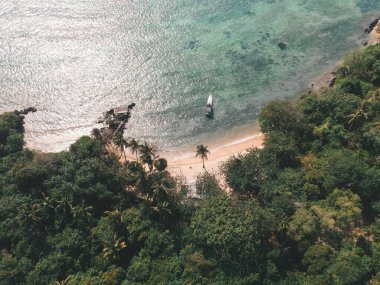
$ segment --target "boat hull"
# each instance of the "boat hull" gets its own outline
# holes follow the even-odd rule
[[[213,102],[212,95],[209,95],[207,102],[205,114],[207,118],[208,116],[210,119],[213,115]]]

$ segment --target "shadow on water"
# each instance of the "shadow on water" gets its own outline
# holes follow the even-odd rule
[[[212,111],[208,114],[205,114],[205,117],[209,120],[214,120],[214,107],[210,110]]]

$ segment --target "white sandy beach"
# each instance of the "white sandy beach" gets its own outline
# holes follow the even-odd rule
[[[248,149],[257,147],[262,149],[264,140],[264,134],[260,132],[259,128],[256,124],[251,126],[245,126],[236,131],[222,137],[210,144],[204,143],[208,148],[210,152],[206,161],[205,159],[205,169],[203,169],[202,160],[198,157],[196,157],[196,146],[174,151],[163,150],[158,153],[160,157],[167,159],[168,163],[168,170],[174,177],[179,176],[184,177],[188,184],[193,184],[196,180],[197,176],[205,170],[216,175],[221,183],[223,184],[223,177],[220,176],[219,169],[222,163],[226,161],[233,156],[246,153]],[[120,163],[125,161],[124,157],[116,147],[113,147],[111,151],[120,157]],[[136,159],[134,154],[131,153],[129,149],[127,149],[126,154],[127,159],[132,161]]]
[[[216,143],[207,145],[210,152],[208,158],[205,162],[205,169],[209,172],[214,173],[218,175],[220,165],[234,155],[243,154],[250,148],[256,147],[261,148],[263,145],[264,139],[264,135],[255,128],[251,131],[236,137],[229,137],[222,139]],[[204,171],[202,161],[199,157],[195,157],[196,145],[193,149],[189,149],[181,151],[169,152],[161,152],[160,155],[168,160],[168,169],[172,175],[177,176],[177,175],[185,177],[188,183],[192,183],[195,181],[198,174]]]

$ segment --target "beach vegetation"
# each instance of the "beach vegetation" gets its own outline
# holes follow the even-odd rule
[[[160,171],[165,171],[168,166],[168,163],[166,159],[164,158],[161,158],[154,160],[154,166],[155,170]]]
[[[136,162],[138,159],[138,152],[139,154],[140,145],[138,141],[132,138],[128,141],[128,145],[133,155],[134,154],[136,157]]]
[[[200,157],[202,161],[203,167],[205,169],[204,161],[208,159],[208,155],[210,152],[208,149],[208,147],[202,144],[200,145],[198,145],[196,149],[196,157]]]
[[[215,195],[220,193],[223,191],[215,174],[206,171],[202,173],[198,174],[195,186],[196,188],[196,194],[203,198],[211,195]]]

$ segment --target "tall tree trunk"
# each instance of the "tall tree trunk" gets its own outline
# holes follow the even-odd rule
[[[150,173],[154,172],[153,171],[153,163],[149,164],[148,165]]]

